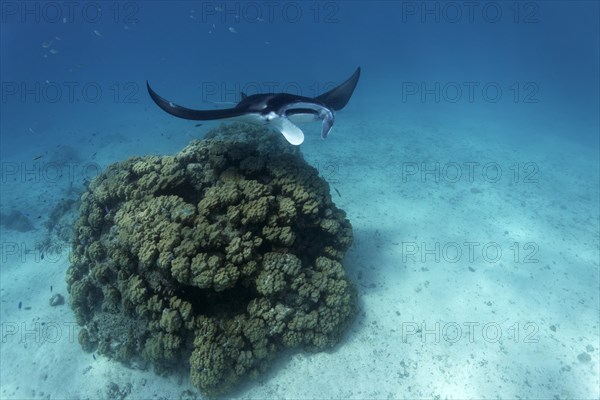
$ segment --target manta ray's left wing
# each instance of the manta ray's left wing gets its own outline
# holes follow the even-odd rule
[[[161,109],[174,116],[185,119],[192,120],[212,120],[232,118],[238,117],[244,114],[245,112],[238,108],[234,108],[213,110],[195,110],[180,106],[165,99],[158,95],[150,86],[147,81],[147,89],[149,94],[153,100]]]

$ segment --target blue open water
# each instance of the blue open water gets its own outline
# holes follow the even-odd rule
[[[0,150],[2,178],[0,210],[4,219],[12,212],[23,214],[32,225],[24,232],[2,223],[1,302],[2,337],[0,395],[2,399],[45,398],[108,398],[111,382],[129,390],[124,398],[179,398],[200,396],[186,380],[131,369],[109,359],[90,357],[68,333],[77,331],[64,283],[69,245],[52,261],[40,259],[36,246],[44,237],[48,216],[59,201],[74,194],[106,166],[134,155],[173,154],[219,123],[180,120],[160,110],[147,95],[146,80],[165,98],[190,108],[209,109],[232,107],[244,93],[288,92],[313,98],[347,79],[359,65],[363,73],[348,106],[336,113],[336,124],[326,141],[319,139],[320,124],[306,124],[302,154],[338,192],[333,198],[354,226],[355,241],[343,264],[359,290],[361,313],[341,342],[331,353],[292,353],[274,365],[268,374],[232,393],[239,398],[599,398],[599,226],[600,52],[599,3],[594,1],[486,1],[482,2],[400,1],[274,1],[243,2],[150,1],[86,2],[1,1],[1,51]],[[68,298],[62,307],[48,307],[48,298],[57,291]],[[59,333],[54,342],[38,323],[55,323]]]

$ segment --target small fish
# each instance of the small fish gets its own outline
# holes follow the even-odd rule
[[[36,133],[31,127],[29,128],[28,129],[30,133],[34,133],[35,134]]]
[[[50,49],[49,51],[50,53],[55,55],[59,53],[59,51],[53,48],[54,49]]]
[[[44,258],[44,253],[41,253],[41,260],[45,259]]]
[[[39,160],[39,159],[43,158],[43,155],[38,155],[40,156],[36,156],[34,159],[33,157],[33,161]]]
[[[96,360],[96,358],[95,354],[91,354],[93,355],[93,359]]]
[[[232,33],[237,33],[236,29],[233,27],[229,27],[228,30]]]
[[[31,308],[29,305],[28,307],[24,307],[24,310],[31,310]]]
[[[222,12],[222,8],[218,6],[215,6],[215,10],[220,12],[221,10]]]
[[[199,124],[195,124],[195,127],[199,127],[204,125],[201,123],[197,123]]]
[[[21,300],[18,304],[18,308],[19,310],[22,308],[22,304]]]
[[[43,42],[41,46],[43,47],[41,48],[49,48],[51,46],[52,42],[52,41],[47,42],[46,40],[45,42]]]
[[[100,37],[104,36],[97,30],[93,30],[93,32],[96,36]]]
[[[53,291],[53,287],[51,284],[50,289],[51,293]]]
[[[334,189],[340,198],[342,197],[338,189],[334,187]]]
[[[60,37],[56,36],[55,35],[55,40],[59,41],[62,40]]]
[[[68,17],[63,17],[62,22],[62,23],[66,23],[68,21],[67,18]]]

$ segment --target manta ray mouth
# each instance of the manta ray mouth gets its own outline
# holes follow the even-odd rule
[[[284,106],[279,112],[284,115],[299,113],[306,114],[307,111],[315,116],[315,118],[323,120],[322,127],[322,131],[321,136],[324,140],[328,135],[335,121],[334,113],[330,108],[316,102],[297,102]]]

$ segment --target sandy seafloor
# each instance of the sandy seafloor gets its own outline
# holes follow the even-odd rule
[[[599,277],[598,152],[573,140],[537,136],[533,133],[505,135],[502,129],[482,124],[428,125],[419,120],[398,122],[391,119],[355,119],[348,113],[339,119],[329,139],[323,142],[318,137],[318,126],[307,129],[307,141],[301,146],[305,157],[330,182],[334,202],[346,212],[354,228],[355,240],[345,259],[346,270],[359,289],[360,313],[340,344],[331,351],[314,354],[291,350],[278,359],[268,373],[230,393],[233,398],[263,399],[530,398],[599,398]],[[74,315],[67,304],[50,308],[49,299],[54,292],[66,296],[65,272],[68,267],[68,248],[42,261],[33,249],[46,233],[43,224],[53,205],[68,193],[69,180],[36,179],[35,173],[2,182],[2,209],[16,208],[28,213],[37,229],[23,234],[2,227],[1,309],[2,331],[0,391],[1,399],[98,399],[102,398],[157,399],[201,398],[184,375],[158,376],[151,371],[129,369],[102,356],[85,353],[78,345]],[[62,143],[77,149],[80,163],[86,160],[103,166],[135,154],[172,154],[184,147],[191,137],[201,137],[207,126],[195,128],[191,122],[174,120],[165,126],[151,125],[131,127],[113,120],[110,128],[72,128]],[[41,135],[2,162],[30,163],[41,152],[49,160],[60,149]],[[432,170],[438,162],[441,173],[421,175],[422,162]],[[482,166],[490,164],[487,175],[482,176]],[[461,167],[462,176],[456,180],[457,165]],[[497,179],[495,169],[498,165],[503,172]],[[162,144],[152,141],[162,135]],[[469,177],[469,164],[475,173]],[[487,259],[481,255],[485,245]]]

